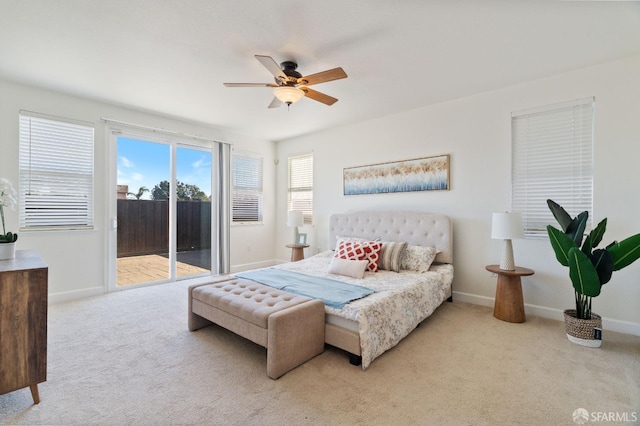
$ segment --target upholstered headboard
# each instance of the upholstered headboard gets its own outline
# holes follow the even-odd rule
[[[412,245],[435,247],[441,251],[434,261],[441,263],[453,263],[452,234],[452,226],[451,219],[446,215],[409,211],[362,211],[342,214],[334,214],[330,217],[329,234],[329,248],[334,250],[337,236],[367,238],[372,240],[378,238],[384,241],[405,241]]]

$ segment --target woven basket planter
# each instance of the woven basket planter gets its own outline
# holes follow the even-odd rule
[[[564,312],[565,326],[567,337],[571,342],[584,346],[591,347],[600,347],[602,342],[602,320],[599,315],[592,313],[589,320],[576,318],[576,310],[565,310]]]

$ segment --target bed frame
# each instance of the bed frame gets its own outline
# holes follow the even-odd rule
[[[412,245],[436,247],[440,252],[435,259],[435,263],[453,263],[452,230],[452,223],[450,218],[444,215],[410,211],[360,211],[342,214],[335,214],[330,217],[329,236],[329,248],[334,250],[337,236],[366,238],[372,240],[378,238],[385,241],[405,241]],[[361,361],[360,339],[357,332],[333,324],[325,323],[325,343],[349,352],[350,362],[355,365],[359,365]],[[452,295],[448,294],[448,300],[452,302]]]

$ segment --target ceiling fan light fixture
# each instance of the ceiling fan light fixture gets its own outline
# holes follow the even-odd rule
[[[281,101],[289,105],[298,101],[305,95],[304,91],[298,88],[291,86],[278,86],[273,91],[275,96]]]

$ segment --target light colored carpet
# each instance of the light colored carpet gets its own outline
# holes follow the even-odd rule
[[[275,381],[266,376],[266,350],[215,325],[192,333],[187,330],[187,284],[181,283],[130,290],[49,307],[48,381],[40,385],[41,404],[33,405],[28,388],[0,396],[0,424],[125,425],[204,424],[259,425],[374,425],[378,424],[479,425],[573,425],[572,413],[582,407],[592,415],[597,412],[616,413],[630,419],[640,417],[640,337],[604,331],[604,341],[601,349],[585,348],[572,344],[565,338],[562,322],[530,317],[525,324],[511,324],[494,319],[490,308],[454,302],[446,303],[396,347],[373,362],[367,371],[349,364],[345,353],[329,347],[324,353]]]

